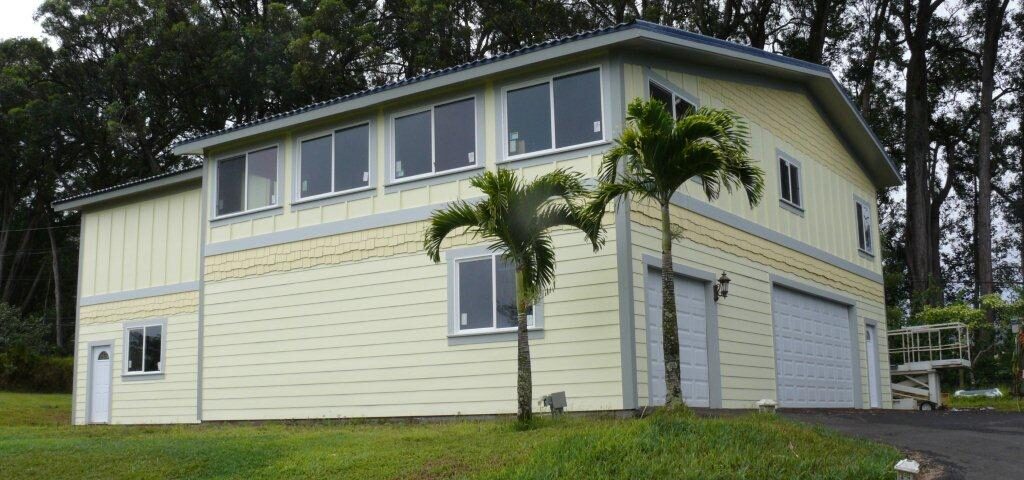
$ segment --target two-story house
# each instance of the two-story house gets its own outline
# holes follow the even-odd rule
[[[671,211],[685,235],[674,244],[685,398],[692,406],[750,408],[759,398],[777,399],[781,407],[887,407],[891,406],[875,192],[900,182],[899,174],[828,68],[654,24],[637,22],[588,32],[390,84],[182,141],[173,147],[176,154],[203,156],[202,166],[61,200],[55,208],[81,210],[81,252],[75,348],[74,423],[166,423],[234,420],[494,414],[515,412],[516,353],[510,304],[515,288],[510,269],[478,240],[464,234],[448,241],[441,264],[432,263],[422,250],[423,235],[431,212],[454,200],[480,198],[468,180],[484,170],[514,169],[529,177],[564,166],[593,177],[604,153],[625,125],[625,105],[634,97],[656,97],[680,113],[688,105],[732,108],[749,123],[751,154],[767,173],[766,198],[754,209],[739,194],[708,203],[695,184],[679,191]],[[536,305],[530,320],[535,394],[566,391],[570,411],[622,410],[663,403],[665,389],[660,339],[659,225],[657,208],[637,201],[621,204],[607,217],[607,245],[596,255],[576,232],[557,232],[557,289]],[[727,297],[715,299],[712,285],[723,271],[732,279]]]

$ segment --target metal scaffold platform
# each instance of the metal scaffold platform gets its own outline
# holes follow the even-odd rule
[[[967,325],[960,323],[946,323],[933,325],[916,326],[893,330],[888,333],[888,342],[892,368],[890,373],[892,378],[891,386],[894,399],[894,409],[910,409],[933,410],[941,404],[941,388],[938,373],[940,369],[970,368],[970,333]]]

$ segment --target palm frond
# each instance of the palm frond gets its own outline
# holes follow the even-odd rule
[[[443,209],[436,211],[431,215],[430,224],[425,232],[424,241],[424,247],[429,258],[435,262],[440,262],[440,247],[446,237],[458,228],[467,228],[481,230],[481,217],[476,207],[464,201],[457,201]]]

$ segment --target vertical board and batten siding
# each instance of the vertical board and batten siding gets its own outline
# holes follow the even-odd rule
[[[93,211],[86,211],[82,216],[83,228],[81,278],[81,295],[85,297],[197,281],[200,244],[200,189],[196,186],[184,191],[179,191]]]
[[[797,86],[757,84],[750,80],[718,78],[669,69],[655,67],[650,69],[654,74],[671,82],[675,88],[697,97],[700,105],[733,110],[747,122],[751,137],[750,154],[766,172],[765,194],[760,206],[751,210],[743,193],[724,193],[715,201],[709,203],[697,185],[688,183],[682,190],[684,194],[804,243],[811,245],[852,263],[875,272],[881,273],[881,259],[877,252],[878,214],[873,183],[817,108],[808,93]],[[804,211],[802,216],[780,207],[778,150],[800,161]],[[855,197],[866,199],[871,206],[876,255],[868,258],[858,253]],[[626,99],[644,96],[645,66],[627,64],[624,68]]]
[[[203,420],[366,417],[510,413],[515,411],[516,357],[515,338],[491,343],[448,344],[447,264],[433,264],[421,250],[426,221],[227,254],[208,258],[204,311]],[[554,234],[557,256],[556,290],[543,301],[543,336],[531,341],[535,401],[547,393],[565,390],[572,410],[608,410],[622,408],[619,329],[614,234],[603,251],[595,255],[579,232],[562,230]],[[476,241],[463,234],[447,242],[443,250],[463,248]],[[265,255],[278,259],[268,263],[260,261]]]
[[[113,365],[111,388],[111,424],[138,424],[197,423],[198,292],[186,292],[174,294],[81,307],[76,350],[74,416],[76,424],[84,424],[87,420],[86,408],[88,391],[89,343],[111,341]],[[162,359],[164,374],[159,376],[133,377],[122,376],[124,357],[124,322],[145,319],[166,319],[167,328],[163,335],[166,357]]]
[[[754,82],[719,78],[655,67],[650,71],[699,99],[701,105],[732,109],[747,121],[751,135],[751,155],[766,171],[765,197],[759,206],[750,208],[743,193],[723,193],[713,206],[880,274],[880,257],[866,258],[858,253],[854,197],[875,198],[873,185],[803,90],[769,87]],[[878,321],[878,350],[883,407],[891,407],[889,384],[883,286],[879,283],[673,205],[673,223],[684,227],[684,238],[674,244],[674,258],[678,263],[714,273],[727,271],[732,279],[729,297],[717,304],[723,405],[727,408],[750,408],[755,400],[775,397],[776,389],[770,275],[781,275],[856,299],[863,402],[868,405],[867,366],[864,339],[864,319]],[[649,205],[635,204],[631,213],[634,315],[636,334],[638,393],[641,405],[648,404],[648,381],[645,324],[643,254],[660,255],[660,214]],[[777,149],[801,161],[805,211],[803,217],[779,207]],[[646,67],[628,64],[624,66],[626,99],[645,95]],[[684,185],[683,193],[703,202],[708,202],[696,186]],[[877,209],[872,206],[875,238],[877,247]]]

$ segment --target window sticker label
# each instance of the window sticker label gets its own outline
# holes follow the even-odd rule
[[[468,156],[467,154],[469,164],[474,164],[475,162],[475,152],[468,152]]]
[[[461,313],[461,326],[467,326],[468,324],[468,313]]]
[[[595,121],[593,124],[593,130],[595,133],[599,133],[601,130],[601,121]]]
[[[369,181],[369,173],[366,171],[364,171],[362,177],[362,181],[367,182]]]

